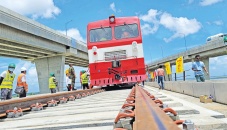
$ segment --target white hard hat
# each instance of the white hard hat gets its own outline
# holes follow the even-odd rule
[[[22,66],[21,71],[26,71],[26,69],[27,68],[23,67]]]

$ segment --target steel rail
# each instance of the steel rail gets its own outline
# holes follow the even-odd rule
[[[135,115],[135,120],[133,124],[133,130],[180,130],[180,129],[168,115],[166,115],[164,111],[148,96],[140,86],[136,85],[136,89],[135,102],[135,111],[134,109]]]
[[[101,90],[102,89],[98,88],[97,89],[79,90],[73,91],[61,92],[50,94],[42,94],[31,96],[24,98],[11,99],[11,100],[0,101],[0,117],[3,117],[7,115],[6,112],[8,110],[13,110],[14,108],[15,107],[20,108],[24,111],[26,111],[31,110],[30,106],[33,104],[40,103],[44,106],[47,106],[47,102],[52,100],[56,100],[58,103],[62,97],[63,99],[63,97],[68,99],[71,95],[72,96],[76,97],[78,94],[82,96],[87,95],[92,93],[97,92]]]

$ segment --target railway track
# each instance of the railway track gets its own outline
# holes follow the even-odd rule
[[[104,90],[98,89],[93,89],[89,90],[83,90],[64,92],[60,92],[52,94],[43,94],[31,96],[24,98],[13,99],[9,100],[1,101],[0,104],[0,117],[15,117],[21,116],[23,115],[23,111],[38,110],[42,110],[44,106],[45,107],[50,106],[55,106],[58,104],[66,103],[67,101],[72,100],[79,99],[83,97],[85,97],[101,92],[105,91]]]
[[[141,130],[160,129],[162,130],[183,129],[182,123],[189,119],[192,122],[186,122],[188,128],[190,123],[194,130],[227,130],[227,120],[224,114],[199,106],[195,103],[193,97],[167,91],[159,91],[158,89],[147,86],[136,91],[140,93],[134,93],[134,99],[132,98],[133,94],[131,89],[107,91],[73,101],[68,101],[68,103],[62,104],[55,107],[44,107],[44,110],[40,111],[24,112],[24,115],[18,118],[8,118],[0,119],[0,129],[13,129],[34,130],[49,129],[53,130],[64,129],[87,130],[112,130],[114,127],[118,130],[126,130],[123,128],[116,128],[116,123],[119,121],[124,121],[124,125],[126,129]],[[130,115],[129,117],[117,119],[118,115],[123,112],[123,107],[125,103],[133,102],[135,98],[135,104],[134,114],[130,111],[126,113]],[[63,96],[57,95],[56,100]],[[169,106],[173,111],[169,109],[163,110]],[[131,124],[131,128],[129,128],[127,123]],[[89,89],[85,92],[91,92]],[[82,95],[84,92],[78,92]],[[69,92],[68,97],[69,95],[74,92]],[[174,117],[178,122],[173,120]],[[132,108],[133,106],[127,105]],[[129,120],[133,119],[133,121]]]

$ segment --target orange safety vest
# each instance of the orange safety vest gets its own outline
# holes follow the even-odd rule
[[[28,86],[26,82],[24,83],[27,85],[23,86],[22,77],[26,75],[23,73],[22,73],[18,76],[17,83],[18,88],[19,87],[23,87],[27,88]]]

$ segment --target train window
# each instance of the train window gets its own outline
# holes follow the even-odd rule
[[[128,24],[124,23],[126,24],[120,26],[116,26],[114,32],[115,30],[115,38],[118,39],[122,39],[129,38],[138,37],[139,33],[138,29],[138,25],[136,24]]]
[[[90,42],[98,42],[107,41],[112,39],[112,31],[111,27],[103,27],[99,28],[90,30]]]

